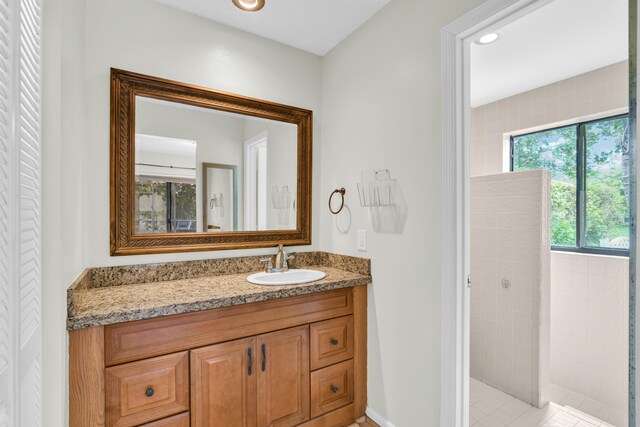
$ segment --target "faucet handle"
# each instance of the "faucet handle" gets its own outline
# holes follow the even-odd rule
[[[262,258],[258,260],[261,262],[266,263],[265,272],[271,272],[273,269],[273,265],[271,256],[267,258]]]
[[[296,253],[290,253],[292,254],[287,254],[287,256],[285,262],[287,266],[287,268],[291,268],[295,268],[295,263]],[[294,264],[294,266],[292,267],[292,265],[290,264]]]

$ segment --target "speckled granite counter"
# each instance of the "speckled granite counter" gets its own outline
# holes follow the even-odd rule
[[[296,254],[295,268],[311,268],[326,272],[326,277],[319,281],[299,285],[273,286],[253,285],[246,280],[247,274],[260,271],[263,267],[258,257],[247,257],[99,268],[87,269],[74,281],[67,291],[67,329],[71,330],[196,311],[307,294],[348,287],[365,285],[371,282],[370,260],[322,252],[305,252]]]

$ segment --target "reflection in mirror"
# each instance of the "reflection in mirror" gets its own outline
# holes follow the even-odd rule
[[[135,233],[158,233],[188,231],[196,231],[195,191],[196,187],[196,141],[141,134],[137,134],[135,141],[136,154],[135,173],[136,178],[135,187]]]
[[[213,232],[238,231],[238,190],[237,165],[227,165],[208,163],[203,163],[203,170],[202,174],[204,186],[203,196],[204,204],[204,231]]]
[[[135,106],[135,233],[222,232],[268,230],[296,230],[297,162],[298,128],[294,124],[179,103],[137,96]]]

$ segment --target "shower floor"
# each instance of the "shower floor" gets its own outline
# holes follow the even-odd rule
[[[607,415],[608,423],[576,409],[572,405],[579,406],[585,403],[575,404],[580,400],[574,395],[566,394],[562,401],[558,403],[552,402],[540,409],[536,408],[517,399],[501,391],[487,385],[471,377],[470,384],[470,426],[475,427],[600,427],[626,427],[625,415],[617,410]]]

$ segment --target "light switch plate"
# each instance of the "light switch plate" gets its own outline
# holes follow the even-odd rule
[[[366,251],[367,249],[367,234],[366,230],[358,230],[357,235],[357,249],[360,251]]]

